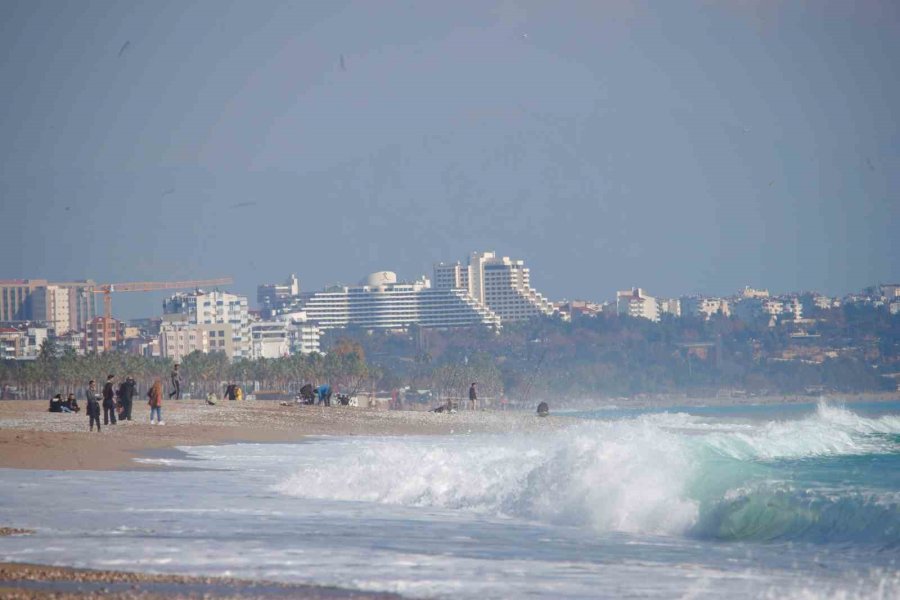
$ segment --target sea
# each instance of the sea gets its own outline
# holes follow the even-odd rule
[[[219,575],[395,592],[410,598],[498,599],[503,598],[900,598],[900,401],[844,405],[823,401],[807,404],[629,410],[611,408],[560,414],[563,423],[522,432],[390,437],[320,437],[298,444],[237,444],[183,448],[178,452],[141,459],[168,468],[119,472],[0,470],[0,524],[35,529],[35,535],[0,538],[1,560],[164,573]]]

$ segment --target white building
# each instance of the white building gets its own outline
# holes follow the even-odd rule
[[[471,298],[463,289],[433,289],[426,277],[412,283],[398,282],[394,272],[382,271],[369,276],[357,287],[336,287],[320,292],[304,295],[303,310],[308,320],[323,329],[350,327],[397,329],[405,329],[413,325],[442,328],[474,326],[500,327],[500,317]]]
[[[435,289],[442,290],[460,289],[466,291],[470,297],[497,315],[503,321],[512,321],[529,319],[537,316],[558,314],[556,307],[542,295],[531,287],[530,272],[522,260],[513,260],[508,257],[497,257],[494,252],[473,252],[469,257],[468,265],[464,267],[458,263],[439,263],[434,266]]]
[[[251,323],[250,327],[251,333],[251,359],[270,358],[279,358],[290,354],[291,342],[289,330],[291,323],[284,321],[259,321]]]
[[[682,314],[682,309],[680,299],[656,299],[659,307],[660,314],[668,314],[674,317],[680,317]]]
[[[637,318],[644,318],[656,322],[660,321],[660,310],[657,299],[645,293],[643,289],[639,288],[632,288],[631,290],[621,291],[617,292],[616,302],[617,314],[621,316],[627,316]]]
[[[234,339],[234,331],[231,323],[206,323],[202,324],[192,323],[185,319],[166,319],[160,328],[159,343],[159,351],[161,356],[172,359],[176,362],[180,362],[184,357],[196,351],[204,353],[217,352],[222,352],[230,359],[235,358],[237,345]]]
[[[205,292],[201,290],[189,293],[178,293],[164,301],[164,314],[169,315],[184,314],[188,324],[201,325],[229,325],[229,328],[206,328],[216,332],[216,344],[210,350],[225,351],[229,358],[249,358],[251,354],[251,338],[248,302],[246,297],[218,291]],[[228,336],[227,340],[219,339],[219,331]]]
[[[720,298],[714,298],[698,296],[681,297],[681,304],[682,314],[686,316],[697,316],[709,320],[713,315],[720,314],[726,316],[730,316],[730,307],[727,300]]]

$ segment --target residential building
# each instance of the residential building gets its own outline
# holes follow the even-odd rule
[[[659,307],[660,315],[664,314],[668,314],[674,317],[680,317],[682,314],[681,303],[679,299],[656,299]]]
[[[304,295],[303,310],[308,320],[322,329],[339,328],[351,326],[365,328],[405,329],[412,325],[443,328],[477,326],[496,328],[500,327],[500,318],[493,312],[468,296],[465,290],[449,288],[445,289],[432,288],[428,279],[424,277],[412,283],[398,282],[394,272],[382,271],[370,275],[357,287],[335,286],[324,291]]]
[[[840,300],[820,295],[815,295],[813,298],[813,304],[818,308],[823,310],[827,310],[835,308],[839,308],[841,304]]]
[[[278,319],[286,323],[290,349],[289,354],[308,354],[314,352],[320,352],[320,341],[323,331],[318,325],[309,321],[305,311],[297,311],[280,315],[279,314]]]
[[[251,359],[270,358],[279,358],[290,354],[291,344],[289,331],[290,323],[285,321],[257,321],[250,324],[251,338]]]
[[[730,308],[727,300],[720,298],[712,298],[700,296],[688,296],[681,298],[681,305],[682,315],[689,316],[697,316],[709,320],[713,315],[720,314],[726,316],[730,316]]]
[[[61,334],[71,330],[82,330],[97,314],[96,308],[97,304],[93,290],[94,282],[90,280],[64,283],[50,283],[44,279],[31,280],[0,280],[0,321],[44,321],[50,323]],[[67,305],[68,315],[63,314]]]
[[[561,316],[567,320],[580,317],[597,317],[603,312],[604,308],[603,304],[587,301],[574,300],[570,301],[563,301],[556,304],[556,308]]]
[[[200,324],[191,322],[186,319],[173,318],[164,320],[160,328],[159,341],[159,352],[161,356],[180,362],[186,356],[194,352],[208,353],[213,352],[222,352],[230,359],[235,358],[238,344],[235,340],[233,325],[229,323],[206,323]]]
[[[260,309],[265,316],[270,316],[276,313],[280,309],[289,306],[299,299],[300,289],[299,281],[295,274],[291,274],[284,284],[265,284],[257,286],[257,303]]]
[[[85,340],[86,336],[83,331],[71,331],[62,335],[58,335],[55,339],[57,346],[61,352],[65,352],[66,350],[70,350],[78,355],[83,355],[85,352]]]
[[[27,345],[27,338],[25,332],[17,328],[9,327],[0,327],[0,360],[15,360],[24,357]]]
[[[231,326],[227,331],[229,338],[226,343],[217,337],[216,344],[210,350],[230,349],[226,353],[231,358],[249,358],[251,354],[250,320],[247,297],[219,291],[206,292],[199,290],[189,293],[177,293],[164,301],[164,314],[169,315],[185,314],[187,323],[197,325],[212,325],[227,324]],[[225,331],[223,328],[216,331]]]
[[[90,321],[84,331],[84,351],[87,353],[100,353],[118,349],[125,338],[124,334],[125,330],[125,323],[121,321],[111,318],[108,323],[108,327],[109,335],[108,340],[104,340],[104,324],[106,321],[106,316],[99,316]]]
[[[70,321],[70,288],[52,285],[38,287],[32,292],[31,303],[32,318],[46,323],[59,334],[64,334],[71,330]]]
[[[635,318],[644,318],[656,322],[660,321],[660,310],[657,299],[645,293],[642,288],[632,288],[631,290],[621,291],[617,291],[616,304],[617,314],[621,316],[627,316]]]
[[[47,280],[38,279],[34,280],[0,280],[0,321],[27,321],[32,319],[31,302],[31,297],[35,289],[49,285]]]
[[[890,302],[892,302],[896,300],[900,300],[900,284],[882,284],[880,287],[881,295],[885,298]]]
[[[465,268],[458,263],[439,263],[434,266],[435,289],[440,290],[456,289],[466,290],[470,297],[494,313],[503,321],[513,321],[529,319],[537,316],[558,314],[556,307],[530,285],[530,269],[525,266],[523,260],[514,260],[507,257],[499,257],[493,252],[474,252],[469,255],[468,264]]]
[[[764,289],[755,289],[748,286],[744,286],[746,287],[737,295],[741,298],[750,299],[748,298],[760,299],[769,297],[769,291]]]

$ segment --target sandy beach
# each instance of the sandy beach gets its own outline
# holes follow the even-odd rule
[[[131,600],[230,598],[245,600],[255,599],[360,600],[389,600],[401,598],[395,594],[363,592],[336,588],[288,584],[264,581],[255,581],[218,577],[195,577],[175,575],[161,575],[102,570],[80,569],[29,564],[0,563],[0,598],[7,600],[83,600],[95,598]]]
[[[100,433],[88,431],[88,417],[83,412],[76,414],[48,413],[46,401],[23,401],[0,401],[0,468],[71,470],[89,470],[158,468],[133,461],[144,452],[176,447],[241,442],[296,442],[307,436],[324,435],[423,435],[494,431],[548,426],[557,419],[543,419],[538,422],[530,413],[460,412],[453,415],[414,411],[383,411],[348,407],[282,406],[272,401],[220,402],[213,407],[200,400],[185,400],[166,403],[163,408],[164,426],[149,425],[149,411],[138,405],[134,411],[134,420],[104,427]]]

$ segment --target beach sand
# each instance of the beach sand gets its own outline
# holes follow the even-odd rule
[[[350,407],[282,406],[273,401],[221,401],[213,407],[200,400],[171,401],[163,405],[164,426],[150,425],[148,408],[138,404],[133,412],[134,420],[103,427],[101,433],[88,431],[88,419],[84,412],[73,414],[47,412],[47,401],[0,401],[0,468],[50,469],[55,470],[91,470],[160,468],[133,461],[137,457],[150,451],[176,447],[241,442],[295,442],[312,435],[424,435],[495,431],[549,426],[552,419],[537,419],[531,413],[461,412],[454,414],[438,414],[420,411],[384,411]]]
[[[401,598],[395,594],[362,592],[335,588],[216,577],[195,577],[175,575],[162,575],[69,568],[19,563],[0,563],[0,598],[7,600],[82,600],[95,598],[133,600],[231,598],[244,600],[249,599],[349,600],[354,599],[390,600]]]

